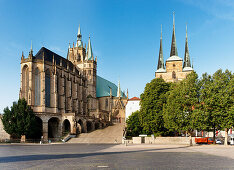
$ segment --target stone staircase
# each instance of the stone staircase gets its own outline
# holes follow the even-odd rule
[[[79,136],[75,138],[71,138],[67,143],[114,143],[122,143],[123,133],[124,124],[122,123],[117,123],[103,129],[99,129],[91,132],[89,133],[82,133],[78,135]]]

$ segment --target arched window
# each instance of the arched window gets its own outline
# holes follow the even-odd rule
[[[27,100],[28,98],[29,82],[29,69],[27,65],[26,64],[23,68],[22,73],[22,93],[24,94],[21,96]]]
[[[66,113],[67,107],[67,92],[66,89],[67,91],[66,84],[66,79],[67,81],[66,76],[64,76],[64,108]]]
[[[58,109],[62,108],[61,107],[60,102],[60,90],[59,92],[60,84],[60,76],[58,72],[57,73],[57,90],[56,88],[57,92],[57,102],[56,100]]]
[[[48,68],[45,73],[45,105],[46,107],[50,107],[50,100],[51,86],[51,81],[50,72]]]
[[[36,68],[35,73],[35,106],[39,106],[41,104],[40,100],[41,102],[41,80],[40,82],[41,79],[40,72],[38,68]]]
[[[175,79],[176,79],[176,74],[174,70],[172,73],[172,78]]]
[[[106,111],[108,108],[108,98],[107,100],[106,98],[105,103]]]

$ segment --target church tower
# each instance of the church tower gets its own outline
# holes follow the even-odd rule
[[[87,79],[87,84],[88,88],[87,91],[87,96],[91,96],[94,98],[96,98],[96,78],[97,62],[97,58],[94,59],[94,58],[92,50],[90,35],[89,38],[88,43],[88,47],[86,50],[86,44],[85,47],[83,46],[81,30],[80,25],[79,25],[77,37],[77,41],[75,46],[74,47],[74,42],[72,48],[69,43],[69,46],[67,58],[69,60],[75,65],[76,65],[78,69]]]
[[[191,68],[189,52],[188,47],[187,29],[187,25],[186,28],[186,35],[185,52],[184,61],[183,63],[183,59],[178,56],[177,46],[176,43],[175,24],[175,16],[173,12],[173,27],[172,38],[171,47],[170,56],[166,61],[166,70],[164,67],[163,51],[162,46],[162,30],[161,33],[160,46],[158,62],[157,71],[156,69],[155,76],[157,78],[162,78],[167,82],[176,82],[182,80],[192,71],[193,71],[193,68]]]

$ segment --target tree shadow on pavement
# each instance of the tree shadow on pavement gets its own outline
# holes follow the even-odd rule
[[[132,151],[128,151],[110,152],[97,152],[87,153],[69,154],[44,154],[32,155],[14,156],[0,157],[0,163],[20,162],[27,161],[32,161],[47,160],[58,159],[75,158],[80,158],[92,156],[113,155],[111,154],[123,154],[132,153],[143,152],[154,151],[167,150],[176,149],[187,148],[190,146],[184,146],[182,147],[164,148],[152,149],[136,150]]]

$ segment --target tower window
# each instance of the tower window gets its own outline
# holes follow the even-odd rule
[[[174,70],[172,73],[172,78],[175,79],[176,79],[176,74]]]

